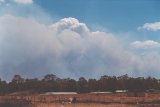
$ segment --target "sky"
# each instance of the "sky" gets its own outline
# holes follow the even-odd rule
[[[62,78],[66,78],[68,77],[76,79],[82,76],[88,78],[98,78],[103,75],[113,75],[118,76],[126,74],[133,77],[139,77],[143,76],[146,77],[150,76],[160,78],[160,36],[160,0],[84,0],[0,0],[0,78],[6,80],[10,80],[15,74],[19,74],[26,78],[41,78],[47,74],[54,74]]]

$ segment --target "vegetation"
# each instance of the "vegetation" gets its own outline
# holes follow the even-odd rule
[[[15,75],[12,80],[11,82],[8,82],[0,80],[0,95],[4,95],[15,92],[20,91],[26,91],[31,90],[29,91],[40,93],[52,91],[59,92],[65,91],[66,92],[71,92],[75,91],[81,93],[91,92],[96,91],[109,91],[114,92],[117,90],[127,90],[130,92],[143,92],[150,89],[159,90],[160,88],[160,83],[158,79],[150,77],[145,78],[143,77],[134,78],[132,77],[128,77],[128,75],[118,76],[120,77],[112,76],[107,76],[105,75],[100,77],[100,79],[88,79],[88,80],[83,77],[80,77],[79,80],[75,80],[70,78],[61,79],[61,78],[56,77],[56,75],[51,74],[47,74],[44,78],[40,80],[36,78],[34,79],[25,79],[23,78],[19,75]]]
[[[30,103],[25,103],[28,101],[20,101],[16,100],[18,101],[15,100],[14,102],[12,101],[4,102],[0,102],[0,107],[38,107]]]

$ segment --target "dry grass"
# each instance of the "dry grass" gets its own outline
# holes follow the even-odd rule
[[[148,93],[150,94],[145,94],[145,96],[137,97],[132,97],[128,96],[125,94],[102,94],[98,95],[94,94],[86,94],[68,95],[49,95],[45,96],[41,95],[30,95],[26,96],[22,95],[12,96],[0,96],[0,102],[16,102],[20,100],[28,101],[33,104],[34,104],[38,107],[160,107],[160,93]],[[67,104],[68,101],[69,103],[69,98],[71,98],[72,97],[76,97],[77,103],[75,104]],[[137,105],[138,103],[141,104],[149,104],[147,105]],[[63,103],[62,105],[62,102],[66,102],[65,104]],[[155,103],[156,104],[158,105],[155,106]],[[129,105],[132,104],[134,105]],[[153,103],[154,105],[152,105]]]
[[[42,104],[37,104],[37,107],[138,107],[136,106],[129,105],[123,104],[103,104],[89,103],[85,103],[71,104],[60,104],[56,103],[58,104],[52,103],[53,104],[48,104],[40,103]]]

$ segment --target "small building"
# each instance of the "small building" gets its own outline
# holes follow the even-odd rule
[[[90,92],[90,94],[112,94],[112,92],[108,92],[110,91],[106,92]]]
[[[76,92],[47,92],[45,93],[40,95],[74,95],[78,93]]]
[[[96,96],[107,95],[112,96],[113,94],[113,92],[105,91],[107,92],[91,92],[88,94],[93,95],[98,95]]]
[[[146,92],[150,92],[155,93],[153,92],[157,93],[160,93],[160,90],[154,89],[150,89],[146,90]]]
[[[114,92],[119,93],[127,93],[129,91],[127,90],[117,90]]]

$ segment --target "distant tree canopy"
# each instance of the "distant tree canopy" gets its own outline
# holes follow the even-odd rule
[[[106,75],[102,76],[98,79],[88,79],[88,80],[83,77],[81,77],[77,80],[76,80],[69,78],[62,79],[53,74],[46,74],[43,79],[40,80],[36,78],[32,79],[25,79],[23,78],[19,75],[15,75],[12,80],[12,81],[8,83],[6,81],[2,81],[0,78],[0,95],[4,95],[19,91],[30,91],[38,93],[51,92],[51,91],[58,92],[63,92],[61,91],[70,92],[77,92],[82,93],[98,91],[107,91],[114,92],[117,90],[127,90],[130,92],[143,92],[150,89],[160,90],[160,80],[157,79],[152,77],[146,77],[148,78],[140,77],[135,78],[131,77],[128,77],[128,75],[123,75],[118,77],[114,76],[108,76]]]

